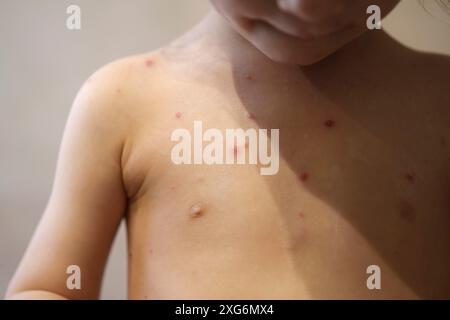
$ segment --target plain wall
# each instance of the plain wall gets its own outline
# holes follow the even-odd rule
[[[59,147],[66,120],[75,94],[85,79],[99,67],[120,57],[152,50],[162,46],[187,30],[199,20],[208,10],[208,0],[38,0],[0,0],[0,294],[3,294],[46,205],[51,190]],[[431,4],[429,14],[418,4],[418,0],[403,0],[394,13],[383,23],[387,31],[400,41],[413,48],[435,52],[450,54],[450,19]],[[104,279],[103,299],[126,299],[126,252],[125,231],[122,225],[115,242]],[[82,28],[79,32],[66,30],[66,8],[72,4],[80,5],[82,14]]]

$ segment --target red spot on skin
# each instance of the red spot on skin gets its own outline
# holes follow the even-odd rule
[[[416,178],[416,176],[414,172],[409,172],[405,174],[405,178],[409,183],[413,184],[415,182]]]
[[[324,122],[325,127],[330,128],[336,127],[335,126],[336,124],[334,120],[330,119]]]
[[[153,66],[154,62],[154,60],[150,58],[146,60],[145,63],[147,67],[149,67]]]
[[[247,113],[247,118],[251,120],[256,120],[256,116],[252,113]]]
[[[238,155],[239,151],[239,147],[236,145],[235,144],[232,150],[235,157]]]
[[[245,77],[247,80],[253,80],[253,76],[250,74],[246,74]]]
[[[298,216],[300,219],[304,219],[305,216],[303,212],[299,212],[298,215]]]
[[[171,186],[170,189],[171,191],[175,191],[176,189],[176,187],[175,186]]]
[[[180,119],[182,117],[182,113],[180,112],[176,112],[175,115],[176,119]]]
[[[300,181],[305,182],[309,179],[309,174],[305,172],[303,173],[301,173],[298,177]]]

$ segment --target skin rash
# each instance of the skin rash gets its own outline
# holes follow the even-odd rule
[[[127,219],[129,258],[129,298],[134,299],[239,298],[243,299],[372,298],[449,298],[449,271],[448,200],[443,160],[448,158],[447,90],[444,84],[449,74],[442,59],[436,64],[436,57],[402,48],[382,34],[367,35],[352,41],[364,32],[360,27],[341,29],[358,17],[346,1],[303,1],[306,7],[291,6],[299,1],[259,1],[213,0],[218,10],[210,15],[188,36],[166,50],[127,58],[103,69],[94,75],[77,97],[64,140],[53,193],[43,218],[7,293],[10,298],[43,298],[96,299],[99,295],[103,270],[117,229],[123,219]],[[259,128],[279,128],[280,132],[258,131],[248,134],[264,139],[235,139],[236,131],[230,133],[230,140],[225,130],[202,131],[179,128],[181,123],[193,123],[202,120],[212,128],[237,128],[250,124]],[[68,291],[65,286],[67,264],[79,263],[86,278],[80,291]],[[379,264],[383,273],[383,291],[367,290],[365,272],[368,264]],[[389,83],[375,100],[372,95],[378,87],[364,81],[379,83],[380,78]],[[405,110],[399,101],[410,101],[413,95],[415,111]],[[397,128],[404,122],[417,129],[406,134]],[[385,13],[397,1],[378,1]],[[263,166],[268,176],[248,165],[231,167],[239,163]],[[204,160],[226,164],[231,166],[206,165]],[[338,28],[334,29],[337,11],[342,19]],[[421,140],[436,141],[437,150]],[[424,66],[419,74],[410,65]],[[352,2],[354,6],[369,4],[363,1]],[[282,136],[282,149],[276,144]],[[423,270],[433,269],[425,276]]]

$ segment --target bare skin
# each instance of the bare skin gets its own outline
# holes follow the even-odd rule
[[[314,66],[301,67],[273,62],[238,35],[213,13],[201,25],[173,44],[156,52],[124,59],[107,66],[92,76],[77,96],[64,138],[53,192],[45,214],[8,291],[9,298],[50,298],[87,299],[98,298],[102,274],[111,243],[121,219],[127,220],[129,256],[129,299],[302,299],[319,298],[366,299],[450,298],[450,95],[448,91],[449,58],[415,52],[401,46],[380,31],[369,32]],[[194,120],[201,120],[210,128],[280,128],[280,172],[274,176],[261,176],[256,166],[176,166],[171,161],[171,132],[177,128],[192,128]],[[83,290],[67,290],[65,269],[72,264],[80,265],[83,277]],[[382,272],[382,290],[368,290],[366,268],[370,265],[380,265]]]

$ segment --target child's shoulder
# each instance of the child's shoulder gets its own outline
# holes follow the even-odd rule
[[[84,83],[78,93],[74,104],[74,108],[79,108],[90,109],[89,113],[98,113],[103,114],[103,118],[107,118],[112,115],[117,119],[121,118],[126,120],[143,112],[150,112],[160,105],[161,100],[170,93],[168,82],[170,81],[169,63],[160,50],[126,57],[111,62],[101,67],[90,76]]]
[[[88,131],[91,136],[106,141],[111,141],[119,145],[132,138],[134,133],[139,131],[144,119],[146,128],[157,124],[157,120],[166,109],[164,104],[170,94],[174,90],[169,83],[171,77],[167,71],[169,64],[159,51],[125,57],[109,63],[101,67],[90,76],[84,83],[78,93],[73,104],[69,121],[78,128]]]
[[[125,57],[111,62],[101,67],[90,76],[83,85],[80,93],[84,93],[96,98],[109,105],[116,105],[122,103],[128,104],[134,99],[138,99],[144,95],[147,97],[150,92],[154,97],[159,91],[159,87],[162,87],[166,72],[163,70],[168,66],[159,51],[155,51],[147,53]]]

